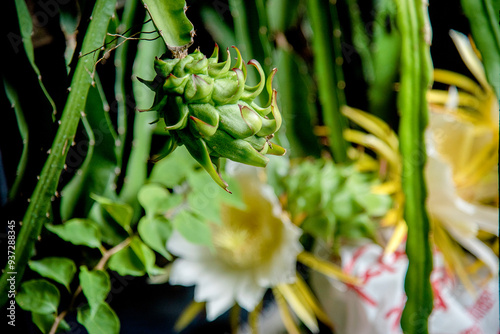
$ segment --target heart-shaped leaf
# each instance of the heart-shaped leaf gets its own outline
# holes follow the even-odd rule
[[[77,314],[77,321],[83,325],[87,330],[91,334],[100,334],[104,333],[111,334],[119,333],[120,329],[120,323],[118,318],[116,314],[107,303],[103,302],[104,303],[99,304],[98,308],[96,312],[92,312],[88,305],[78,309]]]
[[[86,219],[75,218],[70,220],[65,223],[60,225],[56,225],[46,224],[46,228],[53,233],[57,234],[58,236],[64,240],[72,243],[76,245],[83,245],[94,248],[98,248],[101,246],[100,237],[101,237],[100,232],[94,224],[94,223]]]
[[[44,279],[37,279],[33,280],[25,281],[16,295],[16,301],[22,309],[42,314],[50,314],[56,312],[60,301],[60,293],[56,286]]]
[[[30,261],[29,264],[30,268],[38,273],[43,277],[50,278],[59,283],[63,285],[69,290],[69,286],[76,272],[76,266],[72,260],[68,258],[60,257],[47,257],[42,259],[34,261]]]
[[[80,271],[79,278],[82,289],[83,294],[84,294],[88,302],[93,315],[99,309],[99,305],[104,301],[110,291],[111,287],[110,279],[108,273],[102,270],[95,270],[89,271],[86,266],[81,266]]]

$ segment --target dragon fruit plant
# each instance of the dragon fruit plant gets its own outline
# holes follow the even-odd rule
[[[154,63],[156,76],[152,81],[138,79],[156,93],[152,107],[145,111],[158,111],[158,118],[163,118],[167,130],[174,141],[172,151],[178,145],[185,145],[192,156],[222,188],[229,192],[227,184],[218,173],[219,159],[224,158],[254,166],[265,167],[269,160],[264,154],[281,155],[285,154],[285,149],[269,141],[281,126],[282,118],[277,105],[277,92],[272,87],[273,77],[277,70],[273,70],[266,80],[264,72],[258,61],[250,60],[247,64],[255,67],[260,76],[260,80],[256,86],[246,85],[247,73],[246,66],[238,49],[233,47],[237,53],[236,63],[232,68],[230,50],[227,50],[227,60],[218,63],[219,47],[216,45],[212,55],[208,58],[198,50],[182,58],[166,59],[155,58]],[[253,101],[262,93],[265,87],[269,96],[266,107],[262,107]]]

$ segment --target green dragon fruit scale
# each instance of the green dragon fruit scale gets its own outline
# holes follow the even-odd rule
[[[272,81],[277,69],[273,70],[266,80],[262,66],[255,60],[250,60],[247,64],[255,67],[261,77],[259,83],[254,86],[246,85],[247,71],[239,50],[233,46],[237,53],[236,64],[231,68],[231,54],[228,48],[226,61],[218,63],[218,45],[209,59],[198,50],[182,58],[162,59],[155,58],[154,67],[157,74],[153,81],[138,79],[156,93],[152,108],[143,111],[157,111],[160,118],[164,119],[168,131],[178,145],[185,145],[190,153],[222,188],[228,191],[227,184],[220,176],[215,166],[218,166],[219,158],[227,158],[234,161],[254,166],[265,167],[269,160],[264,154],[281,155],[285,154],[285,149],[269,141],[281,126],[282,118],[277,105],[277,92],[272,87]],[[265,88],[269,96],[266,107],[260,107],[254,101]]]

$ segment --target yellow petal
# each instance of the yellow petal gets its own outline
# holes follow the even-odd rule
[[[463,90],[467,91],[472,94],[478,96],[484,96],[484,93],[480,86],[476,84],[473,80],[464,75],[457,73],[445,70],[439,69],[434,69],[434,81],[449,85],[452,85]]]
[[[301,334],[290,312],[283,296],[277,287],[272,288],[274,297],[280,313],[281,318],[286,329],[289,334]]]
[[[392,129],[384,121],[373,115],[358,109],[346,106],[342,106],[341,112],[352,121],[362,127],[370,133],[381,140],[383,140],[393,150],[398,150],[399,143],[396,135]]]
[[[374,151],[381,156],[386,159],[394,170],[399,170],[400,166],[398,151],[393,150],[387,143],[377,137],[373,135],[369,134],[356,130],[350,129],[346,129],[343,133],[344,137],[346,140],[357,144],[362,145]]]
[[[402,215],[399,211],[402,211],[396,208],[390,208],[382,219],[380,225],[382,227],[386,227],[395,225],[399,222]]]
[[[313,312],[310,308],[308,304],[304,301],[301,295],[297,293],[295,284],[281,284],[276,287],[281,293],[294,312],[298,317],[310,331],[314,333],[318,333],[319,329],[318,324]]]
[[[310,268],[328,276],[341,281],[349,284],[360,285],[361,283],[360,279],[352,276],[343,272],[342,268],[328,261],[322,260],[318,258],[312,254],[304,251],[297,256],[297,260]]]
[[[440,222],[434,219],[433,224],[433,236],[434,242],[439,249],[442,253],[445,261],[449,268],[453,270],[456,274],[468,292],[475,295],[475,289],[466,270],[462,259],[464,255],[463,250],[454,243],[450,237],[442,227]]]
[[[387,255],[393,254],[399,246],[400,246],[407,234],[408,229],[406,224],[404,220],[400,220],[396,226],[390,239],[385,248],[384,252],[384,256]]]
[[[319,303],[319,302],[300,275],[297,274],[296,285],[300,294],[301,294],[303,298],[308,304],[318,319],[326,325],[333,331],[334,327],[327,314],[323,310]]]
[[[388,181],[381,184],[378,184],[371,187],[371,191],[375,194],[384,194],[388,195],[393,194],[400,190],[401,189],[401,185],[400,181]]]
[[[456,117],[469,122],[479,123],[483,121],[480,114],[464,111],[467,109],[459,109],[462,111],[459,113],[455,112],[457,107],[468,108],[476,110],[480,110],[483,101],[479,99],[475,96],[468,93],[462,92],[458,92],[458,101],[456,101],[456,105],[452,110],[451,114]],[[449,100],[449,92],[441,90],[432,90],[427,92],[427,100],[431,103],[446,105]]]
[[[201,303],[193,301],[187,306],[179,317],[174,326],[174,330],[178,332],[186,328],[193,320],[205,307],[205,303],[201,301]]]
[[[481,84],[486,91],[491,90],[487,81],[482,63],[476,55],[468,39],[465,35],[454,30],[450,30],[449,34],[453,40],[460,54],[462,59],[468,68],[475,77]]]
[[[241,307],[236,303],[230,310],[229,317],[229,321],[231,329],[231,333],[234,334],[238,333],[238,329],[240,324],[240,319]]]
[[[259,330],[259,318],[260,312],[262,308],[262,301],[261,301],[254,310],[249,313],[248,320],[252,334],[258,334]]]

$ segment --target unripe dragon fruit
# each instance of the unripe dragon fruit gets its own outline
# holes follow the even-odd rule
[[[209,59],[198,50],[182,58],[168,59],[155,59],[154,68],[157,74],[152,81],[138,79],[156,93],[153,105],[148,111],[157,111],[160,118],[164,118],[166,129],[175,141],[172,150],[177,145],[185,145],[190,154],[197,160],[217,183],[228,192],[227,183],[221,178],[214,165],[218,166],[219,158],[227,158],[234,161],[254,166],[265,167],[269,160],[264,154],[281,155],[285,154],[285,149],[269,141],[280,127],[282,122],[276,99],[277,92],[271,87],[276,68],[266,80],[262,67],[256,60],[250,60],[247,64],[256,68],[260,76],[260,82],[254,86],[246,85],[247,70],[239,51],[235,46],[237,54],[235,66],[231,67],[230,51],[227,49],[227,61],[218,63],[218,45]],[[261,107],[252,101],[260,95],[265,87],[269,96],[267,106]]]

